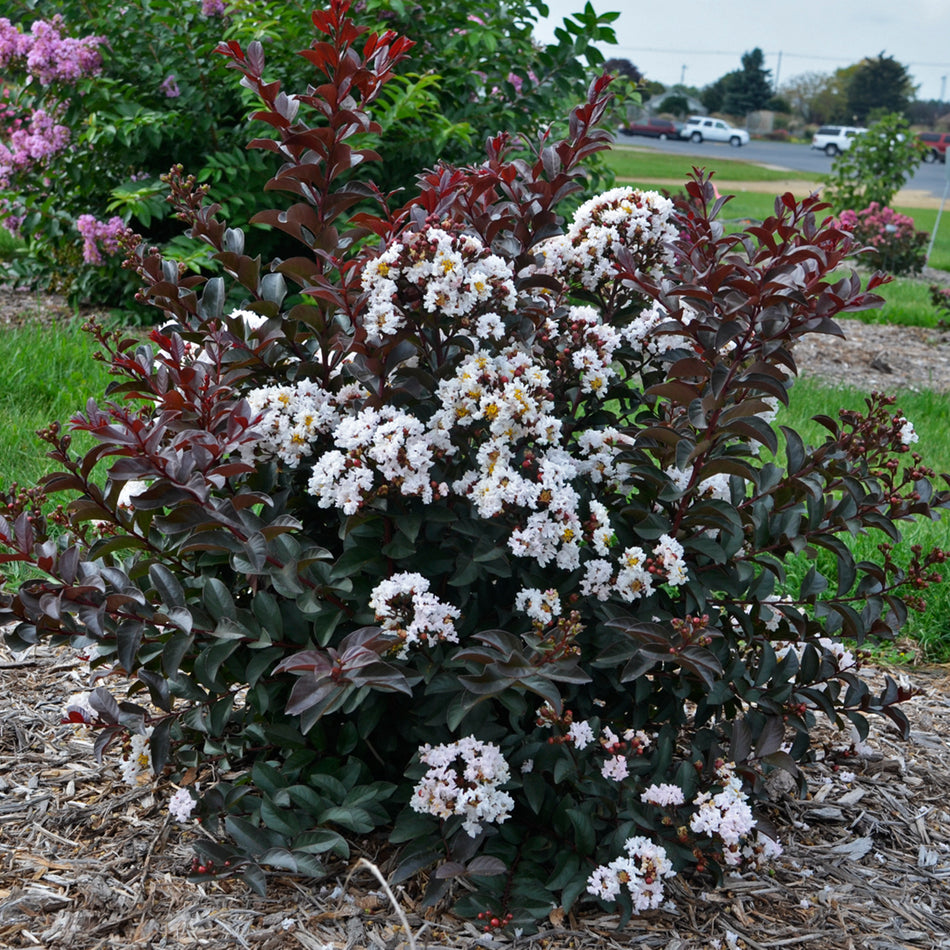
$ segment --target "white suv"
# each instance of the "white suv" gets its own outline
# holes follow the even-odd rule
[[[857,135],[867,131],[865,127],[822,126],[815,134],[811,146],[812,148],[821,150],[831,157],[835,156],[848,149]]]
[[[681,137],[698,144],[705,140],[727,142],[733,147],[737,147],[747,144],[751,140],[747,130],[734,128],[722,120],[700,116],[691,116],[680,132]]]

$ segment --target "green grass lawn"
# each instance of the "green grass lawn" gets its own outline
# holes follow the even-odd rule
[[[863,410],[865,396],[856,390],[845,387],[835,388],[820,385],[811,380],[797,379],[792,389],[790,406],[780,411],[776,423],[794,428],[808,445],[823,442],[828,431],[812,420],[821,413],[836,419],[841,408]],[[913,446],[923,455],[924,464],[939,472],[950,472],[950,432],[945,421],[950,417],[950,395],[925,392],[901,392],[895,406],[913,423],[921,441]],[[903,633],[916,641],[925,659],[942,662],[950,661],[950,568],[941,582],[925,592],[926,610],[922,613],[911,612]],[[903,537],[901,548],[907,552],[913,544],[920,544],[925,551],[938,547],[950,550],[950,511],[945,511],[939,521],[915,521],[902,523],[900,527]],[[889,539],[879,532],[873,531],[865,535],[845,538],[857,560],[879,560],[878,544]],[[785,562],[790,578],[789,590],[796,590],[811,562],[803,557]],[[833,557],[822,551],[818,558],[818,567],[833,579],[835,572]],[[898,557],[898,562],[906,564],[907,558]],[[938,487],[948,487],[941,480]]]
[[[684,180],[693,166],[710,168],[715,171],[718,178],[724,180],[751,181],[781,181],[790,180],[813,181],[815,176],[804,172],[774,169],[739,160],[725,159],[715,156],[708,158],[660,153],[650,149],[636,149],[622,144],[607,153],[607,162],[620,179],[667,179]]]
[[[12,482],[32,486],[49,468],[45,445],[34,434],[52,421],[66,422],[71,415],[82,408],[89,397],[102,395],[110,378],[103,364],[91,359],[96,347],[92,338],[73,323],[62,327],[43,328],[38,326],[4,330],[0,335],[0,365],[4,366],[4,384],[0,391],[0,488],[8,488]],[[75,440],[78,450],[89,445],[79,433]]]

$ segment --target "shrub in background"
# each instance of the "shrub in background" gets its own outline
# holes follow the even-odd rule
[[[878,302],[855,278],[829,279],[854,248],[850,234],[816,218],[818,199],[776,201],[775,215],[748,232],[725,235],[710,181],[691,180],[685,215],[660,196],[621,187],[582,204],[568,227],[558,208],[580,188],[580,161],[605,146],[606,77],[570,115],[566,139],[493,137],[480,165],[440,165],[420,177],[420,192],[393,213],[370,177],[373,110],[411,44],[394,34],[366,33],[338,0],[312,18],[320,36],[307,51],[318,78],[297,96],[266,80],[263,47],[222,46],[277,136],[256,142],[280,161],[267,189],[291,195],[291,204],[256,216],[298,243],[299,254],[265,265],[180,170],[169,178],[177,211],[226,276],[192,276],[143,246],[136,257],[147,298],[168,320],[145,344],[94,329],[117,377],[105,401],[92,400],[70,426],[100,440],[81,458],[57,425],[44,434],[61,469],[37,491],[5,498],[0,561],[29,563],[43,575],[6,596],[0,620],[18,620],[8,642],[69,644],[91,656],[92,686],[66,712],[97,731],[96,752],[119,757],[127,781],[159,781],[178,820],[203,819],[194,876],[235,875],[262,889],[268,868],[318,876],[332,872],[356,835],[382,834],[394,847],[384,867],[394,883],[432,866],[424,902],[448,899],[488,928],[531,927],[554,906],[601,899],[628,915],[659,906],[671,874],[719,875],[774,855],[763,788],[768,773],[807,760],[817,715],[867,731],[866,713],[883,713],[907,729],[898,705],[910,692],[892,681],[873,696],[840,638],[892,637],[928,580],[944,552],[917,553],[904,573],[889,556],[902,522],[950,504],[914,450],[914,427],[882,396],[825,424],[829,436],[816,448],[768,421],[793,384],[795,341],[807,332],[837,332],[834,315]],[[835,577],[811,569],[796,590],[783,590],[786,554],[832,551]],[[855,562],[840,535],[872,530],[886,538],[879,563]],[[62,492],[70,499],[45,514],[44,495]]]
[[[186,161],[188,172],[213,185],[215,198],[235,224],[245,225],[256,210],[270,171],[261,153],[245,151],[252,101],[245,90],[221,82],[221,60],[212,53],[218,42],[261,40],[271,51],[271,68],[290,88],[304,87],[311,64],[293,52],[312,42],[312,24],[279,2],[135,0],[119,5],[90,4],[84,0],[16,1],[0,24],[0,67],[7,84],[8,133],[0,132],[0,191],[5,219],[26,240],[13,268],[14,279],[67,292],[72,299],[129,305],[135,285],[108,244],[88,239],[89,228],[113,232],[116,217],[194,271],[214,266],[203,246],[184,237],[169,216],[161,177],[176,160]],[[462,162],[480,155],[486,136],[504,128],[517,131],[537,128],[561,113],[564,100],[578,101],[586,87],[585,67],[601,60],[593,41],[614,41],[608,25],[614,14],[599,17],[589,10],[567,21],[559,42],[536,49],[530,31],[539,15],[537,3],[487,5],[477,16],[452,6],[431,9],[397,6],[424,31],[425,56],[389,83],[377,108],[380,133],[372,143],[389,159],[378,183],[385,192],[411,186],[412,176],[441,153]],[[290,252],[276,232],[258,239],[265,257]],[[366,16],[399,20],[389,3],[368,3]]]
[[[950,325],[950,288],[937,285],[931,285],[928,287],[932,305],[936,308],[938,319],[938,326],[945,329]]]
[[[890,208],[879,206],[875,201],[867,207],[857,212],[846,210],[841,213],[838,220],[840,227],[851,232],[858,245],[862,246],[859,259],[870,266],[898,275],[919,273],[924,268],[929,233],[915,230],[913,219]]]
[[[897,113],[885,115],[871,125],[867,131],[855,137],[850,147],[836,157],[824,188],[824,197],[840,210],[857,210],[875,203],[882,207],[888,206],[895,195],[912,175],[921,162],[926,149],[910,130],[907,120]]]

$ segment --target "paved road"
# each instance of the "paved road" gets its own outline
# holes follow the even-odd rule
[[[723,143],[704,142],[698,145],[688,141],[670,140],[664,141],[638,136],[627,136],[620,133],[617,144],[650,148],[667,153],[699,157],[711,163],[718,159],[736,159],[762,163],[824,176],[831,171],[833,160],[822,152],[807,145],[760,141],[754,141],[743,147],[735,148]],[[906,184],[906,188],[924,191],[939,199],[943,196],[950,165],[935,163],[921,165],[911,180]]]

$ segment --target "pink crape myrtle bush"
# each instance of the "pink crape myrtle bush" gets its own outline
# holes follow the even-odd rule
[[[100,45],[105,41],[101,36],[72,37],[63,35],[63,19],[57,15],[48,21],[36,19],[28,32],[5,17],[0,17],[0,77],[22,72],[42,88],[53,86],[60,90],[75,85],[80,79],[97,75],[101,69]],[[55,94],[48,98],[28,96],[21,115],[14,104],[13,89],[3,89],[4,103],[0,129],[0,190],[8,188],[16,174],[49,167],[52,159],[66,148],[71,136],[68,126],[60,122],[66,107],[61,95]]]
[[[287,192],[291,203],[256,217],[296,241],[300,253],[264,264],[179,167],[168,176],[175,211],[227,275],[205,280],[140,247],[131,260],[164,321],[145,342],[90,326],[117,379],[104,398],[43,433],[58,468],[40,487],[6,496],[0,518],[1,561],[32,564],[35,576],[4,596],[0,617],[16,650],[47,640],[90,656],[88,693],[71,699],[66,720],[96,734],[95,751],[133,784],[153,783],[184,831],[201,819],[194,877],[237,875],[259,890],[275,869],[319,878],[344,871],[353,841],[377,835],[390,880],[495,928],[534,928],[553,908],[599,902],[628,915],[663,912],[677,874],[710,881],[776,860],[782,845],[764,784],[776,768],[801,777],[818,716],[866,735],[868,713],[908,726],[898,705],[911,691],[891,680],[875,695],[859,673],[863,641],[893,636],[946,555],[918,553],[902,571],[890,555],[903,523],[950,505],[916,450],[913,426],[883,395],[823,423],[828,436],[815,447],[771,420],[795,388],[795,341],[808,332],[840,333],[834,316],[879,302],[855,277],[833,278],[857,247],[814,198],[777,200],[774,215],[747,232],[725,235],[712,183],[697,171],[683,211],[655,193],[620,187],[561,207],[583,187],[582,160],[606,146],[609,76],[598,79],[569,117],[567,138],[491,138],[483,163],[424,170],[415,194],[393,212],[373,182],[374,105],[411,42],[358,27],[341,0],[314,14],[313,85],[292,96],[266,77],[262,47],[220,46],[273,131],[253,144],[276,155],[270,189]],[[830,552],[834,578],[812,567],[800,582],[785,575],[786,557]],[[881,559],[855,563],[842,533],[880,532]],[[91,433],[97,446],[78,458],[70,446],[72,431]]]
[[[913,218],[872,201],[867,207],[859,211],[844,210],[839,217],[839,226],[851,232],[857,242],[865,247],[859,260],[869,266],[881,269],[896,275],[918,273],[924,267],[928,232],[916,231]]]

